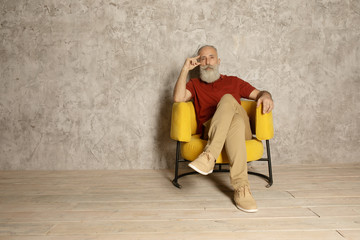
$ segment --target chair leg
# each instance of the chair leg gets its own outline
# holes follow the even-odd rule
[[[176,154],[175,172],[175,176],[172,182],[175,187],[180,188],[181,188],[181,186],[178,182],[179,175],[178,174],[179,169],[180,153],[180,141],[177,141]]]
[[[272,166],[271,162],[270,145],[269,140],[266,140],[267,157],[268,164],[269,178],[269,182],[267,186],[266,186],[267,188],[271,187],[273,183]]]
[[[269,140],[266,140],[266,144],[267,156],[266,158],[262,158],[256,161],[266,161],[268,164],[268,173],[270,174],[266,175],[261,173],[256,172],[248,171],[248,174],[250,174],[258,176],[263,178],[267,180],[268,184],[265,186],[268,188],[272,186],[273,182],[272,167],[271,163],[270,146]]]

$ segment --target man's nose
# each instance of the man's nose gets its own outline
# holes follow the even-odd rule
[[[206,65],[209,65],[210,63],[209,59],[207,57],[205,60]]]

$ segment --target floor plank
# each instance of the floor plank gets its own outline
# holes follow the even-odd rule
[[[349,240],[359,240],[360,238],[360,230],[342,230],[338,232],[346,239]]]
[[[301,230],[305,231],[318,230],[335,230],[339,229],[350,230],[360,228],[360,217],[344,217],[335,219],[331,218],[293,218],[271,219],[258,219],[248,218],[244,219],[208,220],[189,220],[183,221],[175,220],[153,221],[101,221],[61,223],[56,224],[49,232],[49,235],[65,235],[69,233],[78,234],[86,234],[90,232],[95,232],[99,234],[134,233],[168,233],[170,228],[172,233],[197,232],[208,232],[209,230],[219,232],[231,232],[254,231],[258,232],[271,231],[297,231]]]
[[[117,240],[121,239],[128,240],[186,240],[190,239],[195,240],[220,240],[218,239],[235,240],[243,239],[250,240],[257,240],[261,239],[272,240],[317,240],[321,239],[332,240],[344,240],[344,237],[336,231],[292,231],[270,232],[214,232],[210,231],[206,233],[197,232],[189,233],[172,233],[174,232],[166,233],[132,233],[128,234],[126,233],[110,234],[66,235],[66,240]],[[48,236],[0,236],[0,240],[64,240],[64,236],[61,235],[57,236],[46,235]],[[359,238],[347,238],[355,240]]]

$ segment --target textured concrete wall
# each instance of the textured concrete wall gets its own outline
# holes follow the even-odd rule
[[[0,169],[102,169],[163,168],[173,166],[175,143],[169,139],[170,119],[173,87],[185,58],[193,54],[198,46],[205,43],[217,45],[222,60],[220,69],[222,73],[241,77],[260,89],[272,91],[276,105],[274,112],[276,136],[272,143],[274,164],[336,162],[360,162],[359,92],[360,80],[360,2],[356,0],[321,0],[227,1],[154,1],[112,1],[82,0],[78,1],[36,0],[1,0],[0,8]]]

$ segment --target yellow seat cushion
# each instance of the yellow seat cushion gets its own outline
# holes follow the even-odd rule
[[[181,153],[184,159],[191,161],[195,160],[198,156],[203,150],[207,143],[207,141],[200,138],[200,135],[192,135],[190,141],[188,142],[182,142],[181,145]],[[246,142],[247,156],[247,160],[248,162],[260,159],[262,157],[264,149],[263,150],[263,145],[261,141],[254,138],[255,139],[247,140]],[[216,163],[229,163],[228,159],[224,150],[223,150],[219,157],[217,159]]]

